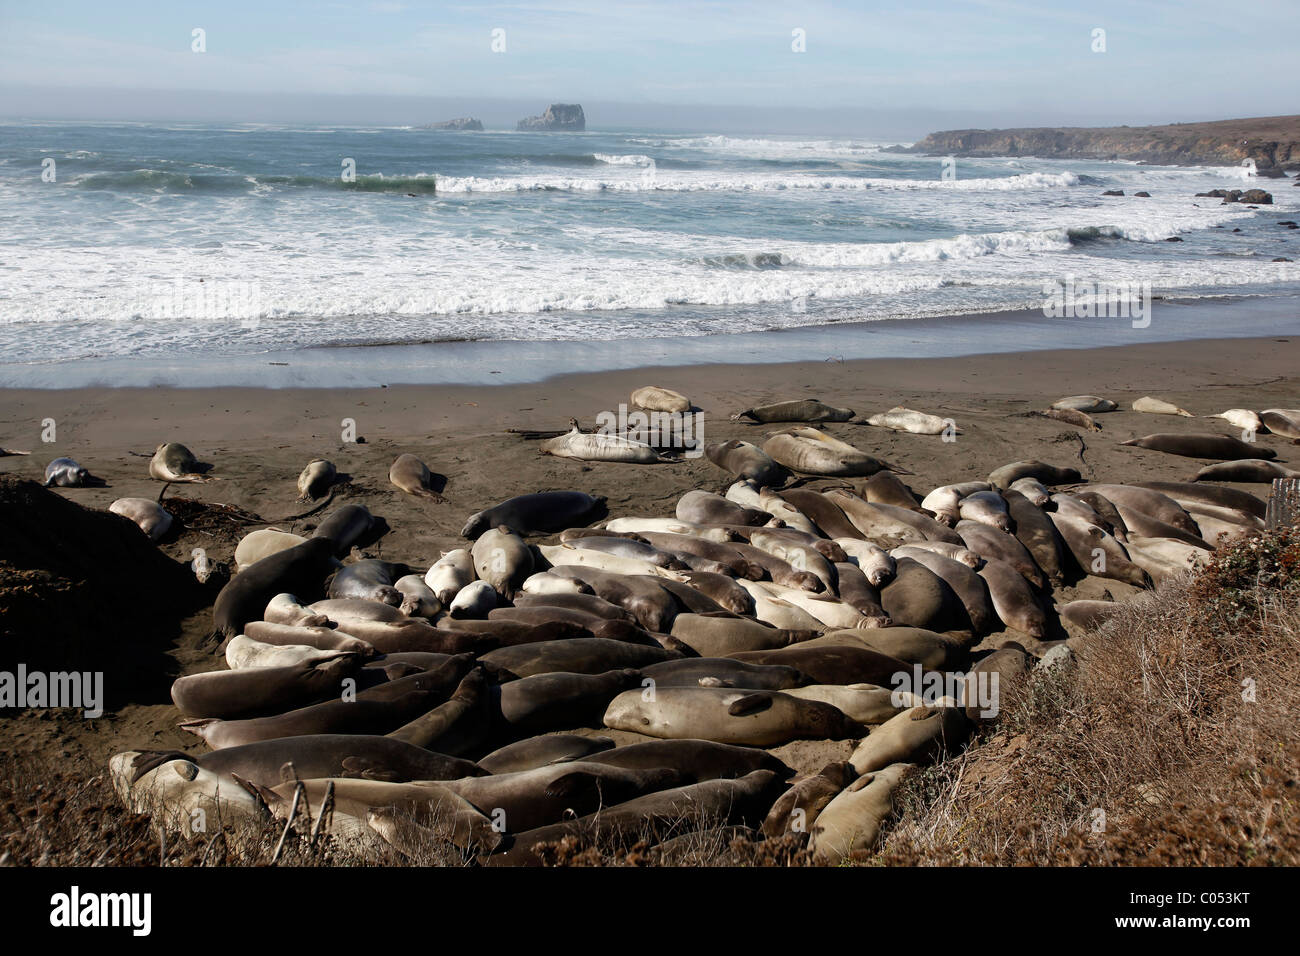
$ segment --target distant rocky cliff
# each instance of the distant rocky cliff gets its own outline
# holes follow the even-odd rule
[[[1300,115],[1141,127],[1077,128],[968,129],[932,133],[920,142],[901,151],[940,155],[971,156],[1033,156],[1043,158],[1117,159],[1169,165],[1240,165],[1245,159],[1253,160],[1259,170],[1300,169]]]
[[[480,120],[472,118],[459,118],[442,122],[434,123],[421,127],[422,129],[437,130],[482,131],[483,126]]]
[[[517,129],[523,131],[585,131],[585,117],[581,104],[553,104],[541,115],[518,120]]]

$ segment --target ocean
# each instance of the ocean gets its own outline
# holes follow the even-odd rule
[[[816,330],[829,326],[874,327],[911,340],[920,354],[951,354],[958,339],[933,318],[959,316],[978,341],[979,316],[1041,308],[1046,282],[1144,283],[1163,300],[1278,299],[1261,334],[1286,327],[1300,284],[1300,256],[1300,234],[1277,224],[1300,211],[1300,192],[1289,179],[1253,179],[1241,168],[1185,168],[1024,158],[944,159],[896,153],[868,139],[717,135],[630,129],[581,133],[451,132],[401,128],[29,123],[0,126],[0,385],[275,383],[273,368],[349,369],[349,381],[386,380],[389,371],[365,370],[397,346],[419,346],[419,380],[454,380],[472,342],[480,355],[510,355],[508,375],[545,377],[568,342],[610,362],[637,365],[636,343],[700,337],[715,360],[759,334],[792,329],[817,352]],[[1276,204],[1253,209],[1194,195],[1219,187],[1271,191]],[[1009,348],[1049,347],[1059,325],[1023,322]],[[872,354],[869,338],[837,329],[824,352]],[[476,358],[472,378],[483,378],[503,362]],[[1220,335],[1248,334],[1219,315]]]

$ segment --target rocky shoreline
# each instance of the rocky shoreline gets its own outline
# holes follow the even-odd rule
[[[1127,160],[1159,165],[1240,165],[1252,160],[1259,171],[1300,170],[1300,115],[1141,127],[974,129],[934,132],[910,147],[897,147],[898,151],[932,155],[977,156],[1034,156],[1040,158]]]

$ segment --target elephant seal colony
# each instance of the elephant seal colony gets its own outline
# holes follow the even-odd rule
[[[1123,482],[1081,472],[1061,456],[1007,462],[982,475],[956,467],[943,485],[908,484],[907,443],[947,441],[962,431],[954,421],[899,405],[855,422],[855,411],[804,398],[748,408],[733,418],[776,428],[703,447],[712,479],[642,511],[579,489],[537,491],[463,510],[462,541],[419,563],[408,554],[353,555],[378,520],[356,503],[325,511],[310,538],[266,528],[251,532],[236,548],[238,571],[214,601],[212,626],[228,668],[176,678],[171,696],[188,729],[210,748],[204,755],[137,749],[113,757],[110,773],[123,800],[184,831],[192,808],[218,808],[226,820],[291,821],[297,805],[334,802],[322,825],[339,841],[388,842],[401,853],[436,833],[481,865],[537,864],[549,845],[570,836],[612,848],[664,843],[695,829],[800,840],[818,863],[871,852],[889,825],[899,787],[915,769],[957,752],[998,713],[998,700],[1054,646],[1106,624],[1121,604],[1063,594],[1088,579],[1125,597],[1205,563],[1219,543],[1262,529],[1263,498],[1213,481],[1263,482],[1288,473],[1273,448],[1220,433],[1169,433],[1114,444],[1209,461],[1186,481]],[[663,463],[660,454],[569,429],[545,449],[615,468]],[[1233,410],[1222,421],[1291,441],[1296,412]],[[437,498],[427,465],[408,453],[394,461],[390,482],[406,494]],[[145,499],[122,499],[112,506],[155,539],[167,532],[167,512]],[[647,386],[631,396],[641,408],[683,413],[693,406],[675,391]],[[1119,404],[1098,395],[1061,398],[1048,407],[1080,416],[1115,412]],[[336,469],[317,458],[297,482],[304,500],[326,495]],[[839,756],[796,774],[785,748],[819,741]],[[168,480],[189,480],[194,465],[172,445],[158,448]],[[50,483],[75,485],[81,466],[52,462]],[[1183,410],[1144,398],[1135,410],[1184,418]],[[574,482],[590,468],[557,461]],[[886,441],[893,464],[866,446]]]

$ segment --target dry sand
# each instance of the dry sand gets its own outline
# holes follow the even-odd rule
[[[146,477],[147,457],[161,441],[181,441],[212,466],[217,483],[170,486],[171,494],[238,506],[285,530],[304,531],[321,516],[289,522],[275,520],[307,509],[296,501],[296,476],[310,458],[327,457],[350,477],[329,507],[359,501],[392,528],[366,553],[426,568],[444,551],[464,544],[458,533],[468,515],[514,494],[571,488],[607,496],[610,514],[671,515],[676,498],[692,487],[723,492],[732,479],[703,458],[654,466],[589,464],[539,455],[535,443],[505,432],[507,428],[559,429],[573,416],[590,427],[599,411],[615,411],[639,385],[657,384],[684,392],[705,412],[704,439],[711,442],[739,437],[758,442],[772,427],[729,422],[729,415],[752,404],[811,396],[870,415],[899,404],[954,419],[963,431],[956,443],[853,424],[828,425],[825,430],[915,473],[905,480],[921,494],[941,483],[980,478],[1005,462],[1032,457],[1079,468],[1086,480],[1183,480],[1204,463],[1117,444],[1132,437],[1162,431],[1236,432],[1225,421],[1139,414],[1127,408],[1138,396],[1155,395],[1203,416],[1228,408],[1300,407],[1300,342],[1297,338],[1234,339],[953,358],[659,368],[560,377],[538,384],[499,386],[409,386],[342,390],[154,389],[7,390],[0,393],[0,446],[31,450],[32,456],[0,458],[0,470],[40,480],[48,460],[69,455],[109,483],[105,488],[59,489],[59,493],[88,507],[105,508],[119,496],[157,497],[163,485]],[[103,759],[127,747],[177,747],[200,753],[203,744],[175,727],[179,716],[166,697],[167,674],[154,699],[136,700],[94,722],[50,710],[7,719],[0,733],[6,748]],[[1122,404],[1119,412],[1096,416],[1104,431],[1088,433],[1056,421],[1026,415],[1063,395],[1100,394]],[[416,454],[446,480],[446,504],[400,494],[387,480],[388,466],[403,451]],[[211,626],[206,610],[187,621],[172,656],[177,674],[225,666],[201,640]],[[187,532],[161,546],[181,561],[202,546],[214,561],[231,562],[236,538]],[[774,751],[802,770],[848,754],[850,742],[799,742]],[[1131,588],[1089,577],[1057,597],[1128,596]],[[1295,466],[1300,449],[1267,434],[1259,441]],[[343,444],[341,420],[352,417],[364,444]],[[42,421],[56,421],[58,443],[41,444]],[[1034,644],[1010,630],[987,639],[992,646],[1012,638]],[[1239,486],[1263,497],[1267,485]]]

